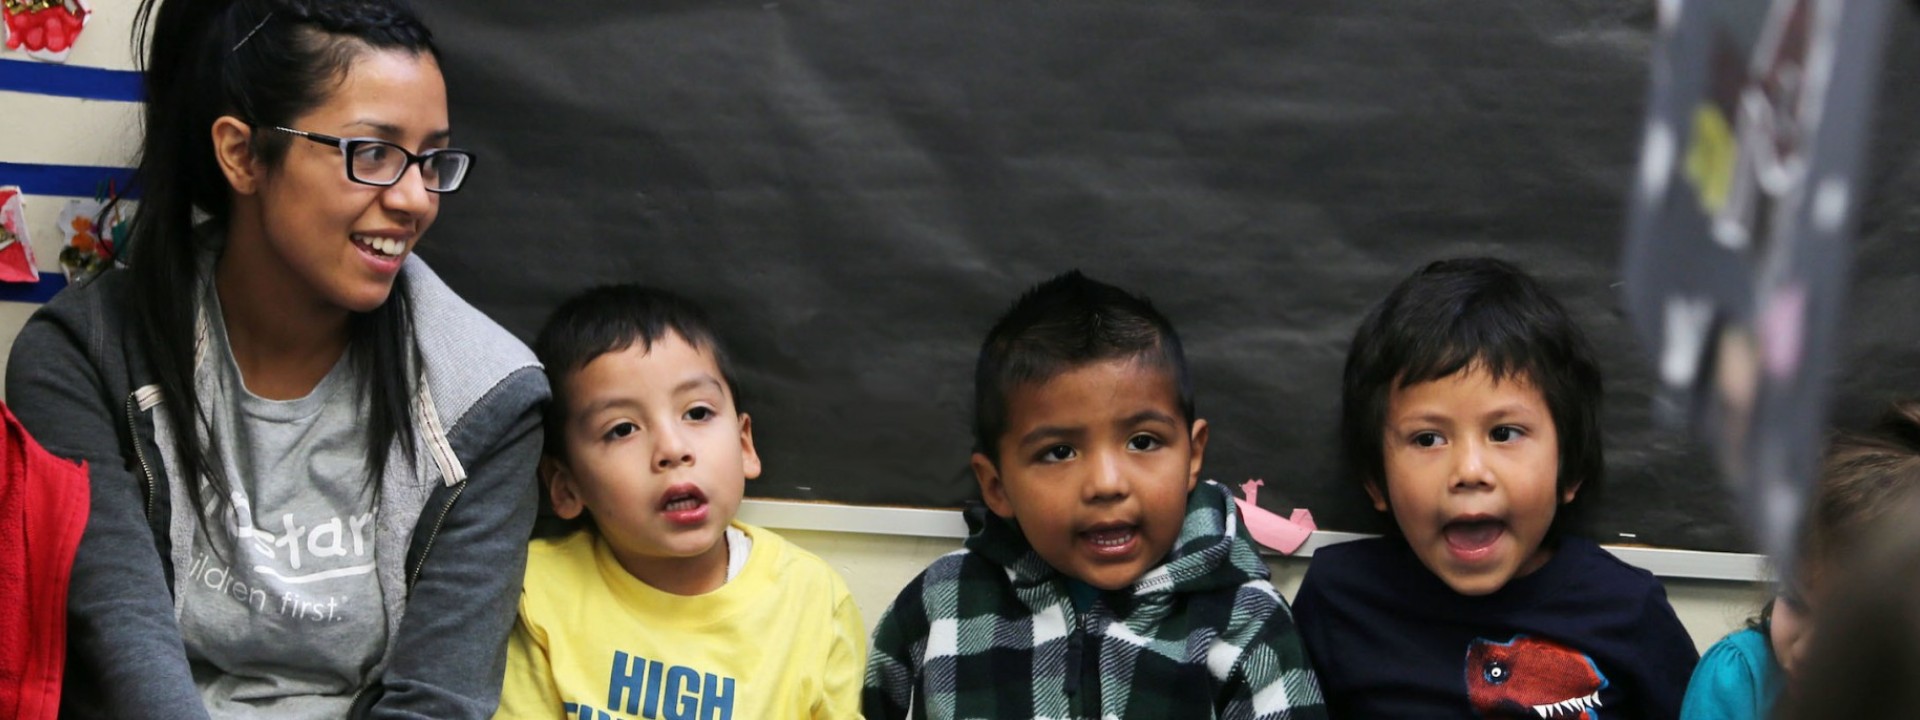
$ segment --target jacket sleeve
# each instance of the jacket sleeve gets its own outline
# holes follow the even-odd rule
[[[1289,720],[1322,719],[1328,716],[1316,677],[1288,608],[1270,588],[1259,590],[1243,587],[1237,604],[1258,603],[1267,606],[1263,619],[1249,637],[1239,640],[1243,645],[1223,684],[1217,702],[1216,715],[1225,720]],[[1235,638],[1224,637],[1218,642],[1227,642]]]
[[[924,574],[911,582],[884,613],[874,629],[866,666],[862,696],[862,711],[866,720],[905,720],[914,704],[918,673],[917,659],[913,657],[913,646],[926,638],[928,628],[922,602]]]
[[[206,718],[207,713],[192,679],[161,558],[146,517],[147,478],[138,477],[139,461],[125,456],[118,438],[120,399],[114,397],[81,346],[81,332],[57,321],[44,309],[27,322],[12,346],[6,376],[7,397],[21,423],[51,454],[86,461],[90,469],[90,513],[72,568],[68,599],[68,647],[63,714],[93,717]]]
[[[514,622],[536,506],[535,468],[541,450],[540,403],[546,399],[546,382],[536,366],[518,370],[469,412],[451,434],[454,446],[482,448],[475,459],[464,463],[468,476],[448,505],[430,502],[416,529],[415,543],[427,538],[386,673],[381,681],[383,694],[369,713],[374,718],[487,718],[495,711],[505,670],[507,636]]]

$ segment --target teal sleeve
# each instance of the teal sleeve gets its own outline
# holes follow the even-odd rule
[[[1710,649],[1696,667],[1686,691],[1681,714],[1682,720],[1764,720],[1769,717],[1778,683],[1778,675],[1765,636],[1751,628],[1729,634]]]

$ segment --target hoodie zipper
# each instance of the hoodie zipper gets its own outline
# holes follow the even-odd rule
[[[452,495],[441,510],[422,550],[421,555],[405,586],[409,596],[413,587],[417,582],[421,571],[425,566],[434,544],[447,516],[456,502],[467,486],[467,480],[462,479],[455,487]],[[356,692],[349,707],[353,708],[358,706],[362,696],[373,687],[373,683],[367,683]]]
[[[1068,638],[1067,661],[1067,675],[1065,683],[1065,692],[1070,700],[1077,698],[1081,682],[1081,668],[1084,649],[1084,641],[1085,631],[1077,626]]]
[[[127,421],[136,457],[141,467],[145,493],[145,510],[144,517],[151,523],[153,513],[155,486],[151,466],[144,452],[143,445],[138,431],[136,419],[138,391],[127,395]]]
[[[452,507],[467,487],[468,481],[463,478],[455,488],[452,495],[442,509],[438,517],[423,549],[419,560],[407,583],[407,590],[409,595],[427,561],[429,555],[446,518]]]
[[[1069,701],[1069,706],[1076,708],[1084,716],[1101,717],[1100,698],[1096,688],[1089,690],[1083,682],[1087,666],[1086,655],[1088,651],[1087,646],[1095,642],[1092,628],[1100,622],[1098,610],[1101,600],[1096,599],[1084,612],[1076,610],[1074,626],[1068,638],[1065,691]]]
[[[354,717],[365,717],[368,713],[358,707],[362,698],[372,687],[372,683],[364,683],[356,692],[352,698],[347,710]]]

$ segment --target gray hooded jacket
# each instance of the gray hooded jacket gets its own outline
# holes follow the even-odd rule
[[[375,568],[388,603],[388,646],[355,710],[374,717],[484,718],[493,713],[505,664],[504,639],[512,624],[536,499],[534,468],[540,452],[540,412],[549,390],[540,366],[525,345],[457,296],[416,256],[405,264],[422,379],[413,403],[416,441],[413,463],[397,452],[381,482]],[[126,315],[128,285],[125,271],[111,271],[61,294],[31,317],[13,345],[6,376],[7,402],[32,434],[53,454],[87,461],[91,469],[92,509],[73,569],[69,595],[68,659],[61,713],[68,717],[204,718],[207,714],[192,678],[173,607],[172,514],[169,480],[156,437],[174,437],[145,357]]]

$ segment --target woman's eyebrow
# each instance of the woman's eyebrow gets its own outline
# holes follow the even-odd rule
[[[348,127],[365,127],[370,129],[378,136],[389,139],[400,138],[404,133],[403,129],[396,125],[372,119],[363,119],[349,123]],[[444,141],[451,136],[451,128],[441,128],[427,135],[426,140],[430,142]]]

